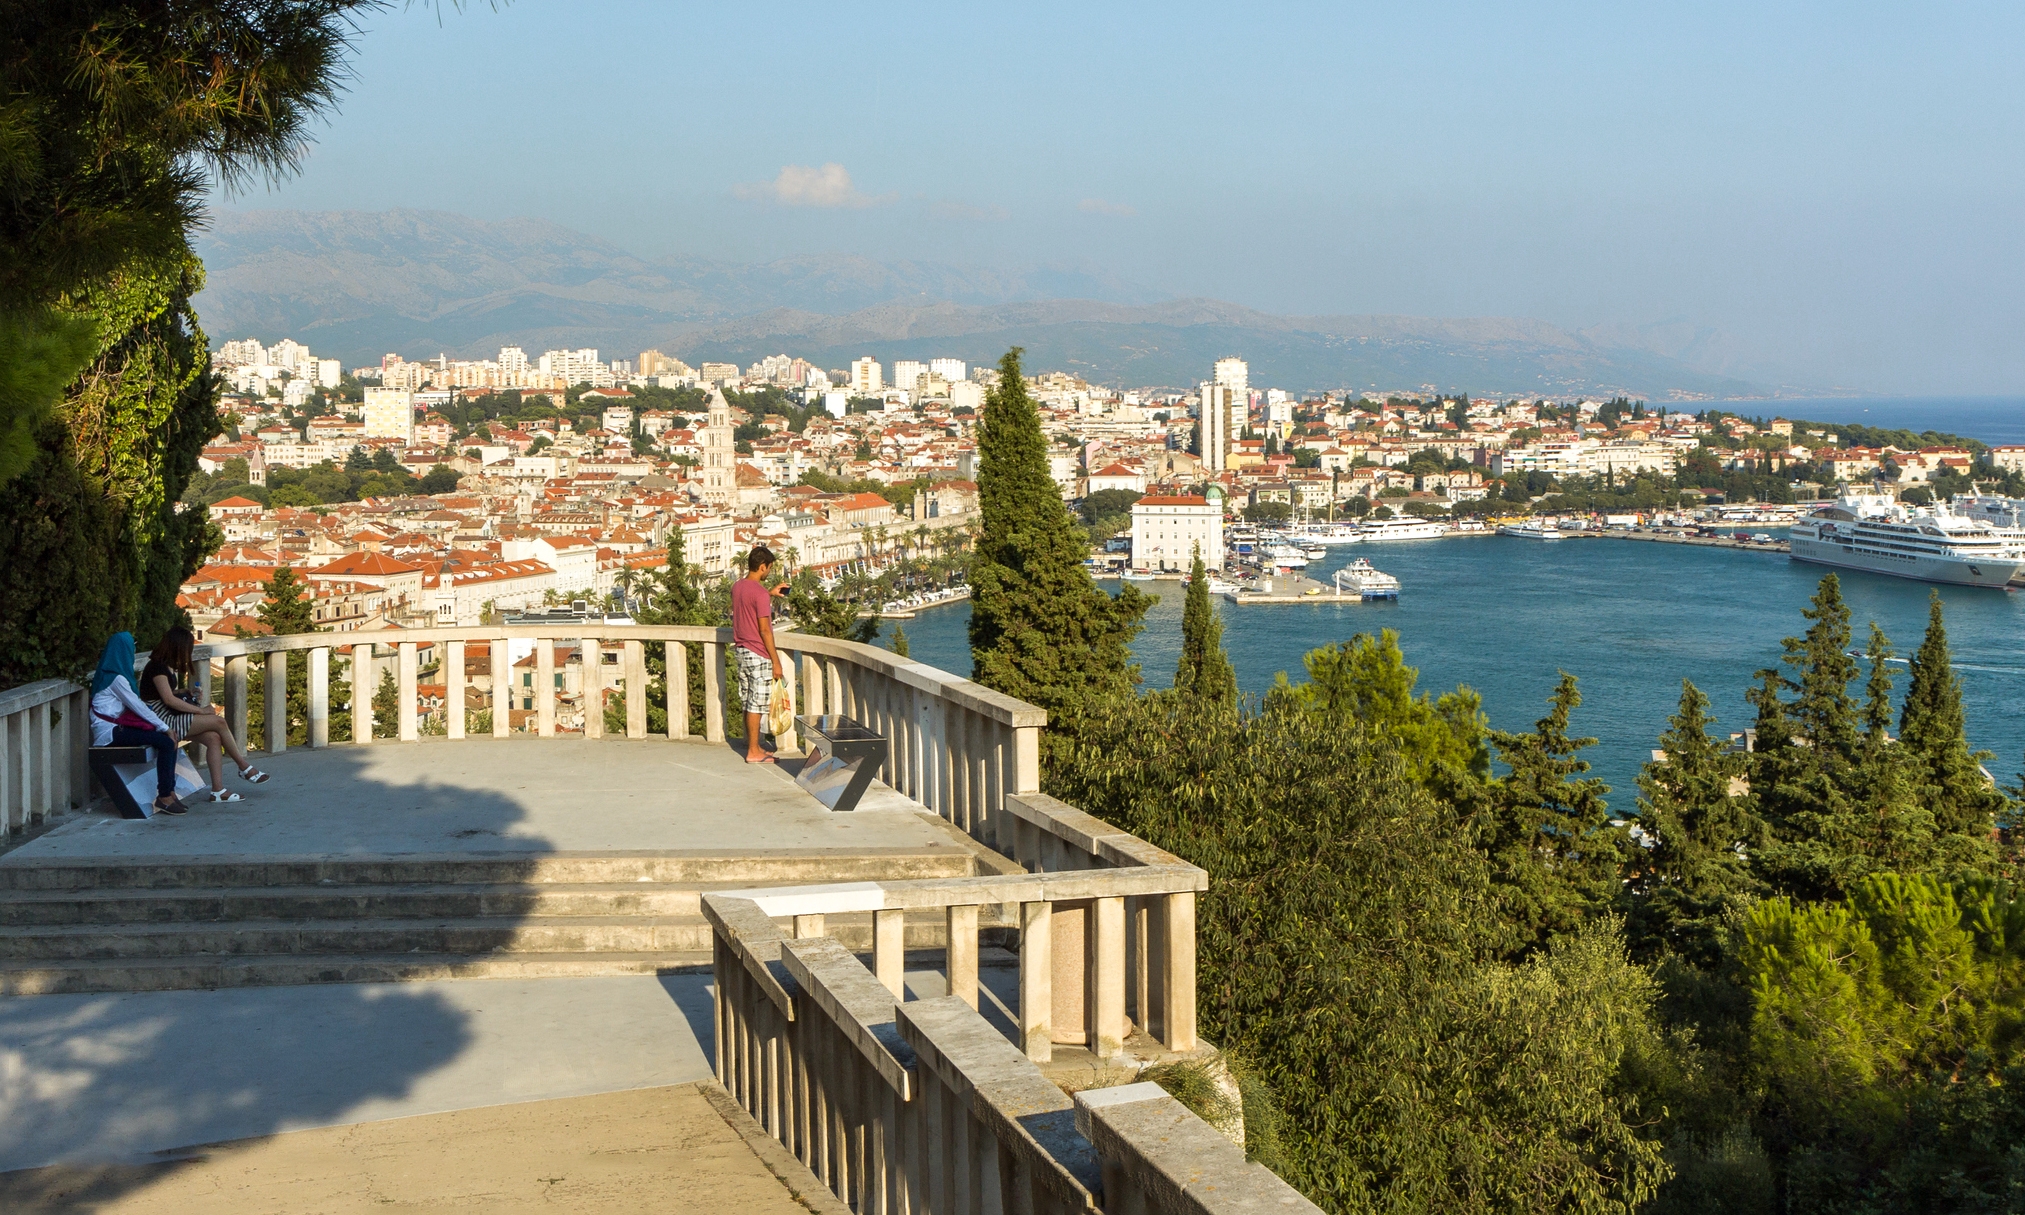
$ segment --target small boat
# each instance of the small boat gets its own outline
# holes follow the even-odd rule
[[[1357,558],[1334,574],[1334,582],[1338,598],[1349,595],[1365,601],[1398,599],[1401,585],[1397,578],[1377,570],[1365,558]]]
[[[1290,544],[1275,544],[1267,550],[1268,559],[1275,566],[1285,568],[1303,568],[1309,563],[1309,557],[1302,549]]]
[[[1154,575],[1149,571],[1125,570],[1120,572],[1119,576],[1123,581],[1138,582],[1150,582],[1154,580]]]
[[[1235,593],[1239,588],[1238,584],[1224,579],[1216,575],[1210,575],[1207,581],[1208,592],[1212,595],[1224,595]]]

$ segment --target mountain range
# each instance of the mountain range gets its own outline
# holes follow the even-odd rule
[[[1236,354],[1249,359],[1253,383],[1296,389],[1460,389],[1485,394],[1622,393],[1657,400],[1820,394],[1768,379],[1717,332],[1681,324],[1566,329],[1523,318],[1436,319],[1384,315],[1292,317],[1207,299],[1171,299],[1085,265],[1039,265],[1010,270],[840,255],[802,256],[754,264],[639,257],[609,242],[539,219],[488,221],[435,211],[334,212],[218,211],[197,245],[209,280],[196,305],[211,339],[293,337],[352,366],[376,362],[387,351],[408,357],[491,357],[504,344],[528,349],[595,346],[611,359],[652,347],[685,359],[747,362],[783,350],[835,368],[867,353],[884,360],[941,356],[992,363],[1012,344],[1026,348],[1029,368],[1070,370],[1108,385],[1185,387],[1202,379],[1215,358]]]

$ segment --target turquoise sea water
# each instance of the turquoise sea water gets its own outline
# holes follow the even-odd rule
[[[1402,579],[1402,598],[1394,604],[1332,603],[1222,608],[1226,642],[1243,689],[1260,693],[1282,669],[1299,678],[1302,653],[1358,632],[1394,628],[1424,690],[1441,691],[1465,682],[1479,690],[1494,725],[1525,730],[1542,714],[1559,669],[1579,676],[1584,699],[1573,728],[1601,740],[1588,757],[1615,791],[1612,804],[1632,808],[1635,775],[1677,703],[1683,676],[1709,694],[1720,733],[1744,729],[1752,715],[1743,698],[1755,671],[1779,661],[1781,638],[1805,630],[1800,614],[1824,570],[1779,555],[1607,539],[1542,542],[1490,536],[1343,547],[1307,571],[1322,581],[1355,555]],[[1950,638],[1963,687],[1972,744],[1996,752],[1988,767],[2009,784],[2025,750],[2025,594],[1957,589],[1945,593]],[[1875,618],[1902,655],[1918,647],[1926,622],[1928,588],[1922,583],[1845,571],[1841,576],[1859,647]],[[913,658],[968,675],[967,604],[931,609],[905,624]],[[1160,597],[1134,650],[1149,686],[1167,686],[1178,654],[1182,593],[1179,583],[1153,583]]]
[[[1867,398],[1746,400],[1716,402],[1717,407],[1746,416],[1782,416],[1813,421],[1909,429],[1916,432],[1930,429],[1975,438],[1992,445],[2025,443],[2025,397],[1909,397],[1905,398]]]

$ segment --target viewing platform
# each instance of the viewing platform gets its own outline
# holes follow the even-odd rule
[[[535,1162],[590,1176],[601,1138],[568,1129],[609,1117],[608,1135],[662,1162],[612,1193],[720,1194],[718,1209],[763,1209],[789,1193],[863,1212],[1313,1209],[1237,1147],[1137,1075],[1148,1063],[1196,1056],[1194,913],[1203,871],[1038,792],[1040,710],[882,649],[782,633],[797,711],[851,716],[890,740],[887,766],[855,812],[834,814],[796,784],[798,739],[783,737],[779,764],[749,765],[724,728],[737,712],[724,677],[728,630],[595,624],[544,626],[251,638],[199,648],[242,739],[250,679],[284,702],[289,663],[306,664],[310,746],[273,737],[256,761],[273,775],[236,804],[193,803],[189,815],[132,821],[87,804],[80,689],[54,680],[0,693],[0,825],[45,827],[0,859],[0,1058],[18,1059],[15,1098],[0,1104],[0,1205],[25,1210],[54,1192],[109,1192],[116,1210],[168,1209],[201,1183],[219,1193],[341,1148],[321,1130],[412,1119],[389,1160],[452,1151],[453,1126],[493,1128],[503,1174],[529,1204],[546,1184]],[[487,642],[498,689],[512,641],[536,643],[530,730],[466,737],[464,647]],[[569,646],[618,668],[627,729],[609,738],[596,711],[582,734],[559,730],[553,662]],[[333,673],[371,688],[382,664],[396,673],[395,738],[329,743]],[[646,735],[647,647],[658,648],[681,688],[700,666],[703,711],[675,697],[665,735]],[[425,645],[449,671],[443,735],[430,737],[416,687]],[[415,1201],[463,1200],[454,1177],[418,1164],[403,1175]],[[357,1184],[384,1188],[391,1163],[372,1156]],[[373,734],[364,698],[348,712],[356,738]],[[441,1142],[418,1128],[444,1118]]]

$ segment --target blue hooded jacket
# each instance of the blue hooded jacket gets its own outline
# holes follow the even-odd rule
[[[125,678],[131,685],[135,677],[136,659],[136,645],[131,633],[122,631],[112,635],[103,652],[92,680],[92,692],[96,694],[108,688],[115,676]]]

